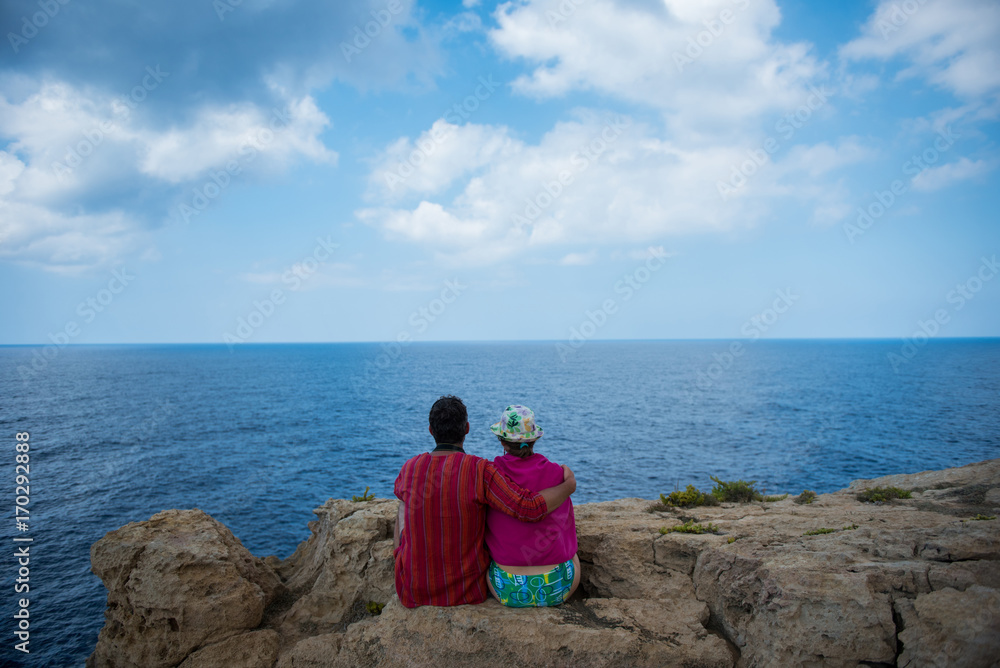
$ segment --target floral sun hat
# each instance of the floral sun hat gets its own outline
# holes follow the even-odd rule
[[[522,442],[533,441],[543,436],[543,431],[535,422],[535,416],[531,409],[522,405],[509,405],[503,411],[500,421],[492,425],[490,429],[494,434],[503,439],[512,442]]]

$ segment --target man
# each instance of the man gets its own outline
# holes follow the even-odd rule
[[[512,483],[488,460],[464,453],[463,446],[469,427],[466,408],[460,399],[449,395],[440,398],[430,410],[429,431],[436,441],[436,450],[412,458],[404,464],[395,483],[395,494],[401,501],[395,530],[395,586],[401,603],[408,608],[426,605],[445,606],[482,603],[488,596],[486,573],[491,559],[484,546],[486,509],[491,507],[523,521],[537,521],[560,506],[575,491],[576,483],[571,470],[565,466],[563,483],[535,494]]]

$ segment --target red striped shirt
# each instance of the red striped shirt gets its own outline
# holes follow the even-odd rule
[[[455,452],[441,457],[425,453],[408,460],[403,466],[395,482],[394,493],[406,505],[400,543],[395,553],[395,586],[401,603],[408,608],[426,605],[446,606],[481,603],[489,596],[485,577],[491,559],[485,545],[485,521],[488,506],[525,521],[538,521],[544,517],[547,509],[544,498],[511,482],[489,461],[473,455]]]

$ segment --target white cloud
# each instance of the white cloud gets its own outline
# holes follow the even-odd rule
[[[362,210],[358,215],[365,221],[377,221],[393,236],[397,236],[411,241],[431,243],[442,246],[457,247],[476,244],[484,237],[490,225],[490,221],[475,218],[471,216],[459,217],[445,209],[441,204],[423,201],[413,210]]]
[[[242,161],[242,157],[258,152],[273,166],[283,167],[296,158],[303,157],[319,162],[336,162],[337,155],[323,145],[318,136],[329,123],[329,119],[320,111],[311,97],[291,101],[286,109],[265,110],[248,103],[224,109],[211,108],[202,110],[190,126],[146,135],[140,165],[143,172],[172,184],[192,179],[225,165],[230,160]]]
[[[800,145],[793,146],[789,151],[788,156],[780,163],[784,172],[788,174],[795,172],[803,172],[815,177],[823,175],[847,165],[857,163],[874,156],[875,152],[864,146],[858,137],[847,137],[841,139],[837,146],[824,142],[812,146]]]
[[[845,137],[812,145],[791,143],[799,129],[837,113],[828,100],[842,92],[825,85],[826,66],[814,59],[807,44],[781,42],[772,35],[781,17],[774,1],[714,0],[710,2],[609,0],[525,0],[500,4],[494,15],[498,26],[488,34],[495,47],[506,56],[528,62],[528,72],[513,82],[515,92],[545,99],[577,91],[593,91],[661,113],[663,127],[628,122],[620,126],[593,112],[577,110],[571,119],[557,123],[535,143],[524,142],[505,127],[438,122],[416,139],[403,138],[384,149],[370,177],[369,197],[384,204],[358,211],[358,217],[393,238],[433,246],[440,261],[470,264],[490,263],[517,254],[544,254],[557,263],[570,264],[591,260],[586,251],[552,254],[553,247],[588,244],[624,245],[647,244],[667,236],[698,233],[730,233],[754,227],[784,198],[811,210],[810,221],[827,225],[846,214],[850,195],[839,171],[873,155],[859,137]],[[848,82],[854,96],[871,89],[874,80],[862,78]],[[744,168],[750,155],[764,155],[764,161]],[[768,139],[778,147],[766,155],[761,148]],[[738,182],[722,195],[719,183]]]
[[[663,110],[674,129],[699,128],[718,132],[720,128],[750,124],[768,111],[794,109],[808,96],[808,84],[820,78],[823,72],[804,44],[783,44],[770,35],[781,19],[774,1],[721,0],[693,3],[688,0],[665,0],[661,3],[638,3],[621,0],[529,0],[524,3],[503,3],[494,14],[499,26],[489,34],[499,51],[512,58],[522,58],[536,65],[532,72],[513,81],[515,91],[541,97],[558,96],[573,90],[593,90]]]
[[[129,227],[122,212],[114,211],[98,214],[66,215],[36,203],[21,201],[15,197],[18,184],[26,171],[26,165],[14,155],[6,151],[0,151],[0,257],[17,259],[29,264],[42,266],[59,273],[70,273],[97,264],[109,262],[135,245],[135,235],[129,233]]]
[[[565,266],[586,266],[592,264],[597,258],[597,251],[590,251],[585,253],[571,253],[567,254],[560,259],[559,264]]]
[[[141,103],[132,109],[121,100],[59,82],[43,82],[17,103],[0,96],[0,136],[10,139],[5,151],[0,152],[0,255],[65,273],[108,263],[146,242],[146,228],[160,223],[179,186],[212,170],[224,169],[227,160],[240,160],[242,170],[277,170],[298,159],[335,162],[337,155],[324,147],[318,136],[329,121],[309,96],[289,101],[286,120],[273,122],[269,111],[249,105],[223,110],[208,108],[197,111],[189,124],[164,130],[144,124]],[[148,202],[138,201],[144,197],[164,205],[157,217],[150,218]],[[238,152],[242,146],[253,147],[253,161]]]
[[[993,0],[950,0],[946,2],[921,2],[901,3],[894,0],[882,0],[863,28],[861,36],[841,48],[841,56],[855,60],[869,58],[886,60],[903,56],[913,64],[901,72],[900,77],[920,76],[965,98],[974,98],[994,94],[1000,89],[1000,5]]]
[[[482,22],[478,14],[471,12],[463,12],[456,15],[450,19],[444,24],[443,29],[446,33],[463,33],[477,31],[482,29]]]
[[[94,266],[112,263],[128,252],[135,250],[142,236],[141,230],[136,230],[122,211],[114,211],[98,214],[65,215],[37,205],[0,198],[0,258],[13,259],[57,273],[72,274]]]
[[[942,189],[958,182],[974,178],[991,170],[993,166],[985,160],[972,161],[964,156],[955,162],[926,169],[915,176],[912,180],[912,185],[915,190],[928,192]]]
[[[446,188],[462,176],[487,164],[521,150],[522,144],[511,139],[506,128],[470,124],[459,126],[440,119],[415,140],[403,137],[389,145],[376,160],[377,165],[369,179],[372,189],[387,197],[401,197],[413,192],[436,193]]]
[[[513,142],[510,150],[490,152],[491,160],[478,160],[485,147],[510,142],[506,127],[466,126],[463,145],[466,158],[426,164],[433,176],[421,177],[417,171],[406,183],[408,199],[417,199],[416,205],[373,207],[356,212],[360,219],[383,230],[390,238],[430,245],[445,259],[461,264],[492,263],[511,256],[567,244],[620,244],[647,243],[666,235],[733,231],[752,227],[768,212],[773,197],[791,197],[817,202],[816,220],[825,221],[847,196],[843,188],[832,188],[821,179],[869,155],[856,139],[848,138],[835,145],[792,146],[756,170],[729,200],[719,196],[718,181],[728,179],[733,167],[747,161],[746,148],[740,145],[686,147],[658,137],[651,128],[620,117],[606,118],[580,110],[577,120],[560,122],[535,144]],[[441,187],[459,180],[465,185],[456,194]],[[563,258],[567,264],[583,259],[572,254]]]
[[[0,151],[0,196],[6,195],[13,191],[16,180],[24,170],[25,165],[13,155],[4,151]]]

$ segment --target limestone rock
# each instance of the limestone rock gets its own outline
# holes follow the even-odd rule
[[[108,534],[92,548],[93,569],[109,587],[107,621],[88,666],[275,666],[282,668],[461,665],[478,666],[758,666],[959,665],[995,667],[1000,651],[1000,520],[983,518],[1000,514],[1000,459],[959,468],[865,480],[801,506],[789,500],[654,511],[649,500],[628,499],[575,506],[582,575],[580,590],[563,607],[509,610],[492,600],[477,606],[402,608],[394,594],[392,539],[397,501],[330,501],[316,509],[310,537],[286,560],[253,558],[224,527],[199,511],[168,511]],[[881,504],[861,503],[855,496],[864,488],[892,485],[913,491],[912,498]],[[659,528],[689,521],[717,525],[718,534],[660,533]],[[386,604],[380,615],[370,614],[371,602]]]
[[[344,633],[330,633],[305,638],[296,643],[290,650],[283,654],[276,665],[276,668],[324,668],[330,666],[342,665],[338,662],[337,656],[341,646]]]
[[[946,588],[918,596],[914,600],[904,599],[896,603],[905,629],[898,635],[904,649],[897,660],[900,667],[914,667],[945,668],[953,666],[992,668],[1000,665],[1000,591],[976,585],[962,591]]]
[[[285,583],[296,599],[291,608],[281,616],[276,625],[284,638],[289,641],[342,629],[349,623],[366,614],[365,607],[369,601],[384,603],[395,596],[393,552],[393,535],[398,504],[395,500],[379,500],[367,502],[354,502],[331,499],[314,511],[320,520],[309,524],[314,533],[279,568],[279,573],[288,578]]]
[[[981,509],[987,492],[1000,486],[1000,459],[955,469],[856,481],[846,490],[818,497],[814,504],[798,506],[789,501],[701,509],[699,519],[716,523],[737,540],[718,549],[702,551],[694,573],[697,596],[708,603],[714,620],[738,647],[745,665],[800,665],[855,666],[860,662],[895,664],[899,649],[893,603],[923,596],[942,586],[996,585],[1000,578],[1000,536],[996,521],[969,521]],[[912,499],[882,504],[860,503],[855,496],[860,490],[877,486],[895,486],[914,491]],[[834,533],[806,536],[808,530],[833,529]]]
[[[733,638],[749,665],[797,666],[813,664],[855,666],[858,662],[893,663],[897,650],[890,595],[871,588],[864,573],[840,572],[823,568],[823,563],[799,554],[784,555],[768,549],[746,549],[739,552],[714,551],[699,562],[696,575],[698,596],[708,599],[728,637]]]
[[[105,626],[100,633],[96,649],[87,662],[89,666],[158,668],[177,665],[196,649],[257,627],[261,622],[265,607],[283,588],[276,574],[248,551],[227,528],[200,510],[166,510],[143,522],[131,523],[106,535],[91,547],[92,571],[103,580],[109,592]]]
[[[528,665],[593,667],[606,666],[679,666],[732,667],[735,658],[724,640],[710,633],[696,620],[690,620],[666,603],[648,600],[603,598],[571,602],[559,607],[521,610],[507,608],[492,600],[480,605],[449,608],[424,607],[408,610],[393,600],[375,621],[352,625],[340,643],[336,661],[325,665],[340,666],[386,667],[458,665],[487,668]]]
[[[271,668],[277,658],[279,645],[279,634],[272,630],[258,630],[230,637],[225,640],[202,648],[190,655],[180,664],[180,668],[217,668],[221,666],[228,668]]]

